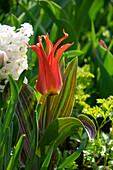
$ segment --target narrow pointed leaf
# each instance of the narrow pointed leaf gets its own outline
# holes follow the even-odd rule
[[[88,138],[86,138],[77,150],[76,152],[75,152],[64,160],[58,168],[58,169],[62,169],[66,167],[67,166],[71,166],[75,160],[79,157],[85,146],[88,140]]]
[[[41,168],[41,170],[44,170],[48,168],[50,161],[53,151],[54,147],[54,144],[53,144],[45,159],[43,164]]]
[[[12,26],[16,26],[17,29],[19,25],[19,23],[17,17],[13,14],[11,14],[11,22]]]
[[[37,119],[37,115],[35,112],[34,119],[33,131],[30,144],[27,158],[25,168],[25,170],[33,168],[32,167],[32,166],[35,154],[37,145],[38,145],[37,141],[38,142],[37,140],[38,138],[37,134],[38,136],[38,124]],[[31,156],[30,154],[31,152]],[[30,159],[30,163],[29,161]]]
[[[18,90],[20,91],[21,88],[26,74],[26,70],[24,70],[19,77],[18,81],[17,82]]]
[[[4,122],[3,127],[2,135],[3,134],[4,134],[7,127],[9,127],[12,117],[12,115],[13,115],[17,104],[18,98],[18,91],[17,86],[15,82],[9,74],[9,78],[11,89],[11,98],[7,111]]]
[[[69,62],[77,56],[79,56],[83,54],[83,51],[77,50],[70,50],[72,51],[65,52],[64,55],[66,58],[66,63],[68,63]]]
[[[16,146],[12,157],[11,158],[11,159],[7,168],[7,170],[11,170],[15,169],[16,165],[17,165],[20,154],[23,146],[24,138],[25,140],[25,135],[22,135],[19,140]]]

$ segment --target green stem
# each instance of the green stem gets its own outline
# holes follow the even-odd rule
[[[97,140],[99,143],[99,128],[97,131]]]
[[[47,127],[48,126],[50,122],[50,117],[51,119],[50,115],[50,111],[51,101],[51,96],[49,96],[47,97],[46,106],[46,129]]]

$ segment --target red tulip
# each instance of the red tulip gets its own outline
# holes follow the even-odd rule
[[[69,47],[73,44],[67,44],[60,47],[57,51],[54,58],[54,55],[55,51],[58,46],[62,41],[68,37],[68,35],[63,29],[63,33],[66,35],[60,39],[55,45],[54,48],[52,42],[49,40],[48,35],[49,34],[45,35],[39,36],[39,43],[33,46],[29,46],[27,43],[27,46],[35,51],[37,55],[39,63],[39,72],[38,79],[36,85],[36,90],[40,92],[41,94],[46,95],[54,95],[59,94],[62,88],[62,80],[59,67],[59,59],[62,53]],[[46,54],[43,47],[42,42],[42,38],[44,38],[46,42],[47,48],[47,56]]]

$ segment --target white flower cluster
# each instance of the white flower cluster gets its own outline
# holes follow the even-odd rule
[[[8,74],[11,74],[14,79],[18,79],[20,74],[21,74],[23,70],[28,68],[27,59],[27,54],[26,56],[27,48],[26,43],[28,43],[29,39],[29,37],[33,34],[33,30],[32,26],[28,23],[25,23],[20,26],[22,27],[16,30],[15,31],[15,27],[13,27],[6,25],[1,25],[0,23],[0,50],[4,51],[7,55],[8,57],[8,61],[4,67],[0,69],[0,81],[2,81],[4,79],[8,79]],[[4,88],[0,83],[0,90]]]

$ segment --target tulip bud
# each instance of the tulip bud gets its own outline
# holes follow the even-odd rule
[[[0,68],[4,67],[8,59],[8,58],[5,52],[0,50]]]

